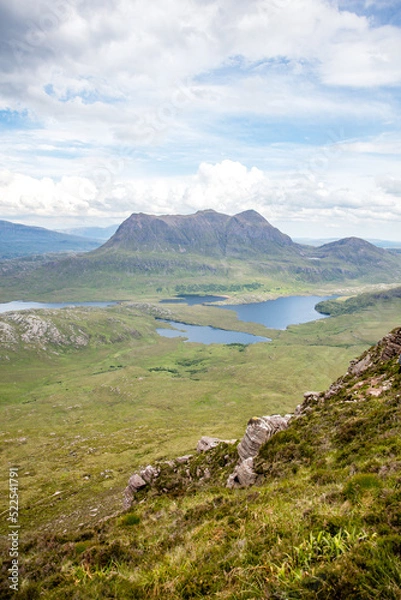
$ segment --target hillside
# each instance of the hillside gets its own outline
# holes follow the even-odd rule
[[[95,522],[92,526],[61,532],[32,534],[21,541],[22,583],[19,597],[31,600],[38,598],[95,599],[100,597],[120,599],[245,598],[371,600],[375,599],[396,600],[401,596],[401,524],[399,511],[401,470],[401,375],[396,361],[401,349],[401,329],[397,328],[351,363],[349,370],[324,392],[308,392],[286,428],[262,444],[252,462],[257,482],[251,487],[232,489],[225,485],[239,456],[236,443],[220,443],[213,450],[155,463],[161,472],[154,482],[134,494],[132,506]],[[4,598],[12,598],[4,577],[1,591]],[[89,507],[99,502],[92,496]],[[248,429],[258,420],[250,419]]]
[[[354,313],[375,305],[379,302],[383,302],[385,303],[401,297],[401,287],[396,287],[391,289],[378,292],[361,294],[342,300],[328,300],[320,302],[315,307],[319,313],[334,316]]]
[[[61,252],[82,252],[92,250],[100,245],[98,242],[81,237],[58,232],[39,227],[32,227],[6,221],[0,221],[0,259],[6,259],[25,256]]]
[[[141,295],[173,295],[177,293],[231,293],[233,285],[239,294],[256,285],[259,295],[270,295],[279,289],[281,293],[308,292],[315,286],[343,283],[358,285],[362,283],[393,283],[401,280],[401,256],[353,237],[324,245],[319,248],[296,244],[254,211],[247,211],[231,217],[211,210],[184,216],[170,215],[158,217],[142,214],[134,214],[122,223],[114,235],[102,246],[85,254],[35,264],[15,261],[0,264],[2,276],[0,294],[4,300],[22,299],[101,300],[132,298]]]

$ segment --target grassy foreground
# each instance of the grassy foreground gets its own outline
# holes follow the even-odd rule
[[[316,597],[316,568],[328,568],[318,597],[329,597],[330,586],[337,586],[341,572],[355,562],[354,572],[358,577],[368,563],[372,572],[353,597],[352,588],[344,587],[343,598],[400,598],[398,549],[400,545],[397,517],[381,517],[381,510],[396,503],[397,469],[392,468],[386,481],[379,473],[381,467],[401,461],[395,434],[385,443],[342,462],[337,457],[348,450],[325,447],[319,422],[296,435],[308,435],[312,447],[307,457],[290,456],[286,467],[266,479],[261,487],[233,492],[215,484],[194,492],[144,498],[130,514],[116,516],[122,505],[122,493],[128,478],[137,468],[158,460],[192,452],[202,434],[239,439],[250,416],[292,411],[308,389],[322,390],[346,370],[347,364],[400,322],[401,302],[397,299],[380,302],[364,311],[273,332],[256,325],[239,323],[232,314],[207,307],[170,307],[171,316],[190,322],[217,325],[273,337],[273,342],[251,346],[204,346],[156,336],[154,315],[161,311],[146,305],[47,312],[48,317],[65,335],[73,322],[88,339],[86,346],[24,343],[2,351],[0,365],[2,385],[2,519],[7,512],[9,467],[18,466],[21,534],[21,598],[301,598]],[[372,397],[366,405],[379,418],[399,420],[396,404],[383,404]],[[368,492],[352,492],[352,477],[360,473],[374,474],[361,482]],[[3,572],[7,565],[7,538],[2,537]],[[326,436],[335,435],[336,417],[332,421]],[[388,575],[377,575],[386,559]],[[396,380],[392,391],[399,389],[393,365],[388,366]],[[380,591],[374,587],[373,578],[382,581]],[[344,422],[358,417],[350,411]],[[1,523],[4,537],[7,532],[7,521]],[[386,541],[376,537],[384,529]],[[377,454],[380,462],[367,464]],[[5,579],[2,591],[9,593]]]

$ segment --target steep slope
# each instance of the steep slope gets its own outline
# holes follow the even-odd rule
[[[24,540],[21,546],[24,556],[22,597],[34,600],[39,597],[96,599],[100,597],[148,599],[231,598],[326,600],[398,600],[401,588],[401,523],[399,507],[401,499],[401,376],[396,360],[401,350],[401,328],[397,328],[352,363],[347,373],[323,393],[308,393],[286,429],[273,435],[260,449],[254,461],[258,482],[253,488],[229,490],[224,484],[238,455],[236,444],[219,444],[207,452],[165,461],[156,486],[139,490],[129,512],[113,515],[92,528],[69,534],[45,536]],[[12,597],[4,581],[1,590],[4,598]]]
[[[98,247],[98,242],[81,237],[61,233],[38,227],[32,227],[6,221],[0,221],[0,259],[58,252],[77,251],[88,251]]]

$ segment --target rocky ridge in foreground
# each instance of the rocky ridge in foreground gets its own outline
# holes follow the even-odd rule
[[[390,390],[395,382],[394,376],[388,377],[385,373],[369,377],[364,375],[401,355],[401,327],[390,333],[356,360],[352,361],[346,374],[333,383],[326,392],[305,392],[302,404],[298,405],[293,414],[252,417],[248,423],[244,436],[237,446],[237,440],[223,440],[206,436],[199,440],[196,455],[189,455],[147,466],[131,476],[124,494],[124,509],[130,509],[138,492],[165,493],[200,487],[206,482],[224,483],[229,488],[245,488],[261,481],[269,470],[269,466],[263,459],[263,449],[275,435],[286,430],[297,420],[307,416],[317,408],[324,408],[331,399],[346,397],[338,400],[338,404],[363,402],[370,397],[378,398]]]

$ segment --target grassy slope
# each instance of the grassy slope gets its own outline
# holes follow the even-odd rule
[[[263,297],[290,294],[296,292],[310,293],[314,289],[334,289],[340,285],[350,285],[354,287],[369,284],[392,283],[401,278],[401,262],[390,253],[382,267],[351,264],[336,258],[327,258],[316,263],[294,253],[277,256],[262,256],[257,260],[221,259],[196,255],[181,255],[174,253],[138,253],[100,250],[67,258],[50,260],[44,264],[39,259],[35,261],[26,259],[0,263],[0,301],[6,301],[18,299],[63,301],[70,300],[121,300],[142,297],[164,297],[178,293],[224,293],[245,295],[253,291]]]
[[[396,300],[379,304],[367,311],[290,328],[284,332],[267,332],[275,338],[272,343],[241,348],[190,344],[154,336],[155,323],[148,307],[115,307],[102,311],[77,309],[55,314],[55,322],[61,327],[66,318],[80,321],[80,326],[92,336],[88,347],[78,350],[68,347],[57,355],[47,350],[35,351],[19,348],[17,354],[8,351],[9,360],[0,362],[4,393],[2,397],[2,471],[15,464],[20,466],[21,523],[27,537],[37,532],[84,531],[121,507],[121,495],[130,474],[139,466],[164,457],[192,452],[199,436],[207,434],[229,438],[242,436],[245,424],[252,414],[268,414],[293,410],[307,389],[324,389],[344,371],[349,361],[399,323],[401,303]],[[175,548],[173,561],[185,579],[186,568],[180,544],[168,540],[175,527],[168,517],[175,509],[171,499],[156,499],[141,517],[148,525],[138,536],[151,536],[150,547],[167,544]],[[188,544],[192,544],[189,562],[193,565],[199,552],[204,551],[205,536],[230,537],[228,522],[220,532],[219,523],[208,524],[207,512],[215,501],[215,494],[205,490],[198,498],[188,497],[181,500],[184,510],[199,512],[201,521],[200,530],[187,529]],[[218,325],[233,328],[241,328],[233,313],[200,307],[174,307],[175,317],[188,321]],[[247,495],[218,490],[233,519],[233,532],[242,527],[244,539],[254,533],[246,532],[246,522],[254,520],[243,501]],[[287,509],[293,513],[295,499],[287,498],[281,484],[274,484],[255,505],[256,514],[262,515],[266,507],[264,498],[272,495],[273,506],[283,505],[280,515],[273,518],[285,523]],[[159,529],[152,530],[153,511],[159,511],[168,515]],[[165,591],[157,595],[157,569],[149,578],[153,597],[167,597]],[[262,334],[263,327],[246,323],[244,330]],[[165,571],[168,556],[160,549],[160,568]],[[301,484],[303,503],[309,506],[313,500],[305,497],[311,491],[303,489]],[[142,337],[126,336],[127,331],[135,329]],[[2,506],[6,504],[7,489],[2,486]],[[240,520],[235,509],[237,499],[241,500]],[[83,570],[81,578],[74,572],[73,578],[89,582]],[[77,597],[98,597],[83,591]],[[141,574],[139,589],[147,589],[144,581]],[[124,529],[116,535],[130,536],[129,530]],[[241,589],[241,574],[233,589]],[[172,585],[166,574],[163,586]],[[192,565],[188,572],[188,581],[193,578]],[[299,528],[303,520],[293,515]],[[110,323],[115,334],[110,340]],[[199,549],[195,546],[198,534],[200,541]],[[198,581],[194,589],[202,589]]]
[[[393,287],[395,288],[380,291],[361,294],[349,298],[337,300],[329,300],[320,302],[316,307],[317,310],[323,314],[335,316],[343,314],[351,314],[375,305],[379,302],[384,302],[393,300],[401,297],[401,287]]]

